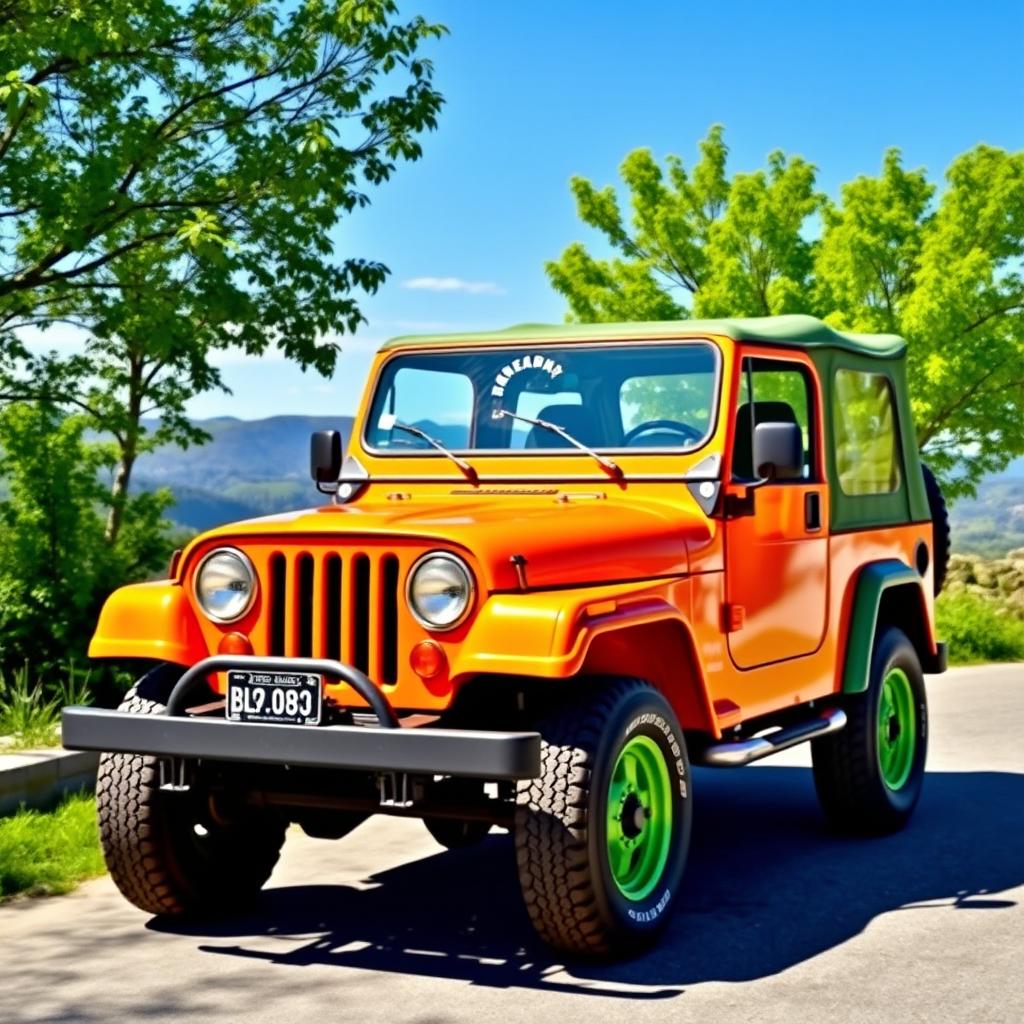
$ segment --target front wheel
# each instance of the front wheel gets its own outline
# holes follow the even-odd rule
[[[831,824],[840,831],[864,834],[882,834],[899,830],[911,816],[922,789],[927,749],[927,705],[923,674],[915,649],[904,633],[895,627],[880,627],[872,658],[868,690],[851,696],[844,705],[848,718],[847,726],[837,734],[811,742],[815,785],[822,808]]]
[[[668,702],[656,689],[639,680],[621,680],[604,684],[596,680],[591,690],[541,724],[542,744],[541,777],[519,783],[514,834],[520,882],[529,917],[542,939],[555,948],[572,954],[619,955],[634,952],[650,944],[666,926],[679,889],[687,855],[691,826],[689,767],[682,731]]]
[[[104,753],[100,759],[96,791],[100,838],[107,866],[115,884],[129,901],[148,913],[162,915],[210,915],[242,907],[255,896],[269,877],[284,843],[286,823],[272,813],[243,811],[237,819],[226,823],[214,811],[199,786],[187,792],[168,792],[160,788],[158,761],[152,756]],[[119,709],[133,714],[161,714],[164,705],[141,696],[133,688]]]

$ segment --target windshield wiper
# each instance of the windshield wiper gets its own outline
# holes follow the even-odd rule
[[[620,466],[610,459],[600,454],[577,439],[562,427],[555,423],[514,413],[507,410],[499,410],[498,415],[527,423],[550,431],[561,437],[579,450],[589,455],[596,461],[615,479],[622,480],[624,473]]]
[[[406,424],[396,419],[390,424],[390,428],[384,429],[399,429],[423,440],[454,462],[468,479],[475,485],[478,481],[478,474],[475,468],[467,462],[456,455],[441,442],[416,426]]]

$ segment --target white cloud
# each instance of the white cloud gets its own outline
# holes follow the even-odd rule
[[[464,292],[468,294],[479,294],[500,295],[505,293],[505,289],[492,282],[479,282],[469,281],[456,277],[444,277],[422,276],[403,281],[403,287],[415,290],[425,290],[439,292]]]

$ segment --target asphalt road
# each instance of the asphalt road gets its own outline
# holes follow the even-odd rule
[[[95,880],[69,896],[0,907],[0,1022],[154,1022],[337,1022],[430,1024],[576,1020],[818,1022],[1022,1024],[1024,1005],[1024,665],[957,670],[929,680],[932,714],[929,774],[921,804],[909,828],[895,837],[865,841],[838,839],[824,831],[803,750],[794,750],[749,769],[697,773],[693,844],[683,902],[661,947],[641,959],[614,966],[560,963],[534,940],[519,900],[509,837],[495,833],[480,849],[456,854],[441,851],[418,822],[377,818],[337,844],[290,834],[283,859],[255,913],[215,925],[166,925],[124,903],[108,879]]]

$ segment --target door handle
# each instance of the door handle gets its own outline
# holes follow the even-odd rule
[[[819,492],[807,492],[805,495],[805,527],[808,532],[816,532],[820,531],[822,527],[821,514],[821,496]]]

